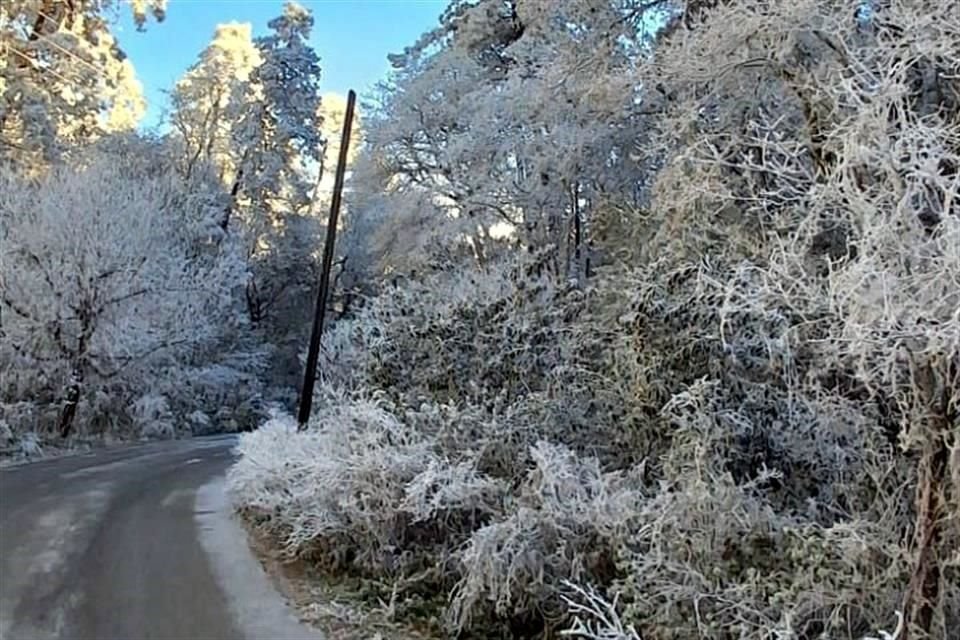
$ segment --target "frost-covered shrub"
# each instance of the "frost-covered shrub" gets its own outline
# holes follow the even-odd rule
[[[10,430],[13,439],[19,434],[36,431],[38,425],[43,423],[44,417],[51,417],[49,411],[44,412],[43,406],[35,402],[26,401],[7,403],[0,403],[0,421]]]
[[[525,216],[516,253],[467,230],[479,219],[460,215],[448,226],[435,201],[470,196],[447,191],[464,167],[437,170],[435,194],[423,176],[448,160],[443,140],[419,135],[448,103],[410,110],[413,130],[390,141],[415,168],[414,185],[383,186],[378,213],[392,203],[431,234],[395,260],[379,294],[327,335],[318,412],[334,416],[357,397],[377,397],[406,438],[378,443],[379,459],[395,471],[390,480],[409,488],[416,473],[470,488],[492,480],[501,491],[485,522],[449,520],[429,537],[403,539],[410,556],[430,550],[433,592],[447,598],[446,621],[462,634],[550,634],[567,627],[584,638],[861,639],[891,628],[895,637],[943,638],[959,627],[960,385],[959,68],[960,26],[945,2],[883,2],[858,12],[821,0],[780,3],[737,0],[724,3],[684,3],[636,67],[639,96],[620,121],[625,132],[642,117],[650,173],[626,192],[551,200],[553,208],[532,206],[525,191],[498,212]],[[548,8],[512,32],[530,6],[511,16],[484,2],[463,11],[475,39],[490,19],[520,41],[488,50],[475,43],[419,70],[438,82],[461,62],[469,67],[436,95],[462,96],[464,79],[480,73],[474,51],[541,53],[523,34],[540,34]],[[587,281],[559,282],[554,248],[536,244],[538,224],[560,233],[584,221],[601,263]],[[533,152],[484,171],[493,201],[552,163]],[[498,131],[471,147],[457,130],[454,157],[486,159],[515,144],[494,145],[510,118],[496,110]],[[432,518],[444,512],[429,501],[401,502],[401,487],[389,484],[378,492],[393,515],[415,503]],[[352,554],[372,528],[363,518],[338,524],[347,532],[333,547]],[[317,474],[289,480],[320,504],[335,498]],[[611,184],[620,152],[611,145],[604,165],[576,178]],[[543,170],[537,192],[572,188]],[[565,580],[590,586],[572,606]],[[402,241],[383,214],[378,238]],[[288,472],[277,467],[261,482],[287,482]],[[415,162],[430,144],[441,148],[421,165]],[[545,125],[522,135],[534,138],[557,130]],[[583,82],[585,103],[599,88]],[[405,249],[377,246],[378,257]],[[507,86],[490,91],[502,103]]]
[[[656,572],[646,552],[636,552],[631,581],[640,606],[633,619],[652,637],[697,633],[710,637],[821,634],[852,638],[889,625],[889,612],[902,608],[911,637],[942,637],[956,626],[960,609],[955,552],[958,531],[951,513],[950,451],[956,446],[960,353],[957,181],[960,98],[956,59],[943,54],[960,46],[960,26],[942,3],[882,3],[853,20],[830,3],[813,0],[776,6],[744,0],[716,10],[690,31],[675,30],[665,35],[647,79],[675,97],[660,120],[661,143],[668,154],[651,201],[651,250],[632,254],[641,261],[696,262],[696,289],[706,292],[685,310],[699,313],[717,365],[698,368],[712,386],[710,401],[692,410],[704,424],[692,440],[686,427],[674,435],[662,471],[675,475],[672,459],[687,446],[704,453],[695,466],[680,466],[680,478],[708,473],[702,516],[689,515],[683,531],[668,533],[663,540],[691,540],[692,549],[719,553],[721,545],[694,537],[699,518],[714,523],[710,536],[728,527],[710,505],[731,490],[753,509],[738,520],[781,531],[791,521],[806,562],[791,560],[782,541],[767,541],[775,567],[767,567],[742,549],[736,551],[761,571],[746,577],[712,556],[693,575],[720,574],[683,594],[676,586],[693,584],[683,572],[665,578],[663,599],[651,604]],[[668,415],[698,387],[672,388]],[[681,548],[663,555],[689,563],[689,550]],[[693,607],[712,617],[687,625]],[[716,73],[716,53],[722,50],[730,66]],[[763,469],[778,475],[755,487]],[[749,531],[734,529],[733,540],[753,538]],[[668,513],[684,514],[675,503]]]
[[[239,350],[212,355],[206,362],[203,358],[194,358],[194,365],[182,368],[179,372],[172,372],[167,384],[162,387],[168,395],[176,400],[175,411],[178,415],[187,416],[190,422],[195,424],[194,434],[224,431],[251,430],[263,422],[267,416],[265,409],[264,357],[263,351],[246,339]],[[199,410],[206,415],[206,424],[189,417]]]
[[[6,445],[13,441],[15,437],[13,431],[5,419],[0,418],[0,444]]]
[[[340,535],[356,536],[356,549],[366,548],[373,557],[369,564],[375,565],[377,558],[403,531],[394,523],[403,494],[403,486],[429,465],[429,453],[425,441],[403,427],[389,412],[371,402],[357,402],[338,407],[304,435],[296,436],[296,425],[289,419],[275,418],[255,432],[244,437],[240,446],[246,457],[231,476],[234,491],[244,496],[248,507],[263,510],[290,528],[285,537],[291,551],[303,552],[310,545],[321,545],[325,539],[337,540]],[[269,465],[279,464],[288,471],[280,478],[274,477]],[[304,477],[318,478],[318,485],[299,482]],[[245,476],[248,466],[258,472],[250,477]],[[271,483],[284,482],[279,490]],[[335,544],[328,551],[336,553]]]
[[[311,557],[329,566],[351,569],[366,574],[408,577],[429,567],[433,552],[450,553],[464,540],[464,535],[501,510],[502,484],[478,472],[468,455],[453,460],[438,452],[430,438],[402,423],[382,400],[339,398],[340,402],[315,420],[305,432],[297,432],[294,421],[279,414],[255,432],[243,435],[239,448],[242,458],[230,473],[230,488],[242,507],[270,520],[289,553]],[[428,575],[420,580],[442,580],[448,577]]]
[[[621,549],[626,579],[621,583],[627,618],[647,637],[682,638],[696,633],[706,637],[762,637],[774,633],[793,638],[826,631],[832,636],[841,627],[860,634],[887,622],[888,613],[896,607],[911,566],[899,546],[901,533],[885,524],[885,518],[903,517],[908,504],[903,491],[904,477],[890,476],[892,450],[874,424],[861,419],[844,426],[842,419],[857,415],[856,406],[840,406],[833,416],[825,412],[811,434],[799,428],[791,448],[782,451],[766,444],[756,448],[742,440],[752,426],[776,436],[793,431],[790,422],[777,429],[751,425],[751,407],[724,407],[729,392],[721,385],[701,383],[678,395],[663,408],[675,439],[663,463],[661,489],[644,507],[630,542]],[[860,443],[848,449],[846,439]],[[778,401],[785,406],[791,399],[785,396]],[[744,453],[759,457],[744,461]],[[767,397],[772,407],[778,398]]]
[[[369,301],[354,317],[338,322],[326,339],[320,373],[332,384],[350,389],[375,389],[400,407],[411,408],[419,429],[441,432],[444,448],[486,448],[481,464],[527,464],[529,448],[541,437],[562,441],[579,450],[613,458],[624,454],[621,428],[595,417],[613,411],[626,411],[633,392],[623,387],[611,387],[603,372],[611,332],[592,323],[591,307],[599,300],[592,294],[536,274],[541,256],[502,259],[484,266],[464,266],[455,274],[439,273],[411,281]],[[420,410],[444,412],[449,406],[462,414],[458,421],[437,416],[433,424]]]
[[[513,499],[509,516],[474,531],[459,559],[462,564],[462,577],[455,590],[448,615],[453,627],[463,630],[481,615],[486,620],[491,612],[503,619],[532,617],[536,611],[550,619],[562,616],[561,585],[564,580],[586,580],[609,581],[616,573],[614,554],[635,521],[641,497],[639,479],[620,472],[603,473],[596,458],[581,459],[568,448],[541,441],[531,448],[534,465]]]
[[[134,427],[141,438],[172,438],[176,432],[173,416],[167,398],[161,395],[151,393],[140,397],[133,404],[130,411]]]
[[[392,305],[408,309],[405,295],[385,296],[333,331],[338,355],[316,400],[316,421],[301,435],[293,427],[245,436],[235,479],[255,471],[256,487],[234,479],[236,501],[242,506],[265,510],[290,551],[321,561],[328,567],[397,581],[400,596],[417,592],[413,585],[449,594],[448,625],[466,631],[495,623],[535,627],[564,618],[563,579],[618,587],[627,618],[653,637],[682,637],[702,627],[722,637],[737,627],[755,634],[809,628],[824,616],[866,630],[885,624],[911,566],[898,546],[901,533],[884,525],[884,518],[909,512],[910,468],[894,464],[895,450],[875,411],[822,386],[791,387],[816,369],[811,351],[790,346],[791,317],[771,300],[744,306],[727,288],[754,281],[744,263],[673,268],[653,264],[647,272],[671,274],[650,284],[634,271],[604,274],[588,292],[542,296],[550,308],[522,304],[482,325],[460,320],[499,302],[489,291],[512,292],[513,300],[530,290],[513,281],[524,269],[502,265],[483,273],[502,279],[479,295],[469,293],[470,275],[456,278],[456,291],[416,287],[424,310],[435,305],[447,312],[440,320],[423,310],[408,325]],[[477,353],[520,350],[508,340],[514,324],[526,327],[542,322],[561,358],[545,359],[526,354],[511,362],[513,375],[485,379],[486,390],[467,375],[436,386],[438,372],[470,371]],[[454,338],[441,344],[411,337],[428,317]],[[355,398],[374,391],[380,399],[359,413]],[[692,605],[708,612],[712,622],[698,627]],[[380,387],[386,357],[398,372]],[[346,495],[364,496],[362,511],[344,502]],[[879,557],[897,558],[879,570],[873,563]],[[413,363],[429,357],[433,368],[423,371]],[[736,597],[737,608],[714,605]],[[863,610],[853,619],[852,598]],[[869,586],[870,600],[855,595]]]
[[[202,434],[212,432],[211,424],[212,426],[211,420],[208,414],[202,411],[197,410],[190,414],[187,418],[191,432],[195,434]]]
[[[552,329],[548,315],[552,306],[549,301],[559,293],[546,287],[546,282],[530,284],[531,291],[519,291],[504,265],[493,265],[488,269],[467,269],[452,278],[445,274],[436,274],[398,289],[389,296],[378,297],[364,309],[356,320],[346,321],[335,329],[336,333],[349,335],[355,345],[364,347],[363,359],[358,364],[364,368],[368,381],[403,398],[413,393],[427,393],[426,399],[443,403],[453,398],[474,399],[489,397],[491,391],[507,393],[507,399],[517,396],[522,385],[537,385],[537,380],[522,380],[520,373],[535,371],[531,361],[550,357]],[[511,310],[523,313],[517,304],[529,310],[527,326],[512,326]],[[497,348],[492,334],[516,346],[514,350]],[[423,349],[421,345],[427,340],[434,341],[434,349]],[[370,340],[364,340],[370,327],[378,333]],[[351,366],[353,362],[335,362],[338,367]]]
[[[573,620],[569,628],[562,631],[561,636],[580,638],[587,640],[640,640],[641,636],[635,628],[623,621],[616,596],[610,601],[594,588],[568,583],[566,585],[571,594],[564,597]],[[864,635],[858,640],[901,640],[904,636],[904,617],[900,611],[896,611],[890,626],[893,630],[889,632],[882,630],[875,634]],[[794,637],[793,630],[787,630],[781,633],[780,637]]]
[[[314,560],[330,570],[341,570],[392,582],[403,598],[431,589],[454,594],[446,616],[451,628],[464,629],[492,614],[507,621],[516,615],[538,625],[534,611],[560,607],[559,583],[563,579],[609,580],[615,569],[615,551],[637,511],[636,474],[604,473],[596,459],[580,460],[570,449],[540,441],[527,452],[533,464],[517,486],[478,470],[478,450],[457,451],[441,447],[436,435],[416,430],[393,415],[384,401],[340,399],[302,433],[291,418],[278,415],[258,430],[242,437],[239,448],[242,458],[229,474],[230,490],[240,508],[280,537],[288,553]],[[446,419],[455,420],[455,413],[447,411]]]
[[[18,454],[22,457],[28,459],[39,457],[43,455],[43,449],[40,443],[39,438],[35,432],[28,432],[21,435],[17,443]]]

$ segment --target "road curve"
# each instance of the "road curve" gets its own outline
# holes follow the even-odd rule
[[[244,532],[231,516],[223,491],[223,475],[231,461],[235,437],[229,436],[140,445],[35,463],[0,470],[0,640],[318,640],[319,635],[296,622],[249,549]]]

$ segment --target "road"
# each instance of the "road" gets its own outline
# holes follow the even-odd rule
[[[223,476],[231,461],[234,436],[146,444],[33,463],[0,470],[0,640],[319,640],[319,635],[297,622],[250,551],[244,531],[232,517],[224,492]]]

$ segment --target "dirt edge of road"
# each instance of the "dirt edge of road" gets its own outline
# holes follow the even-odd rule
[[[388,604],[384,603],[374,606],[362,601],[362,596],[348,585],[338,584],[312,570],[306,562],[285,557],[275,536],[250,518],[236,515],[246,532],[251,549],[278,591],[295,611],[300,621],[318,630],[329,640],[435,640],[443,636],[422,632],[410,626],[391,621]]]

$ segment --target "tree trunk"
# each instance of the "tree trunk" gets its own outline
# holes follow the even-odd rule
[[[937,637],[934,628],[942,578],[942,562],[947,559],[942,556],[946,550],[941,550],[949,479],[949,442],[951,434],[960,429],[960,414],[952,396],[960,381],[960,361],[947,361],[942,371],[929,364],[919,368],[915,373],[916,384],[927,400],[928,424],[919,427],[927,430],[919,463],[916,524],[914,528],[914,544],[917,560],[904,599],[904,612],[907,622],[902,640],[908,640],[911,630],[918,630],[922,637]]]
[[[940,547],[948,453],[945,441],[941,439],[935,446],[930,447],[921,460],[921,470],[918,491],[918,505],[917,520],[914,535],[917,552],[917,561],[905,596],[905,606],[908,623],[902,640],[907,640],[911,629],[919,630],[926,636],[935,637],[933,630],[936,609],[940,594],[941,568]]]
[[[224,217],[220,225],[222,231],[226,232],[228,228],[231,215],[236,202],[237,196],[241,185],[241,181],[243,177],[243,170],[241,167],[238,171],[230,192],[230,199],[224,210]]]
[[[70,435],[79,404],[83,380],[83,369],[81,364],[75,365],[71,374],[71,378],[66,388],[65,399],[65,404],[61,413],[58,428],[60,437],[65,439]]]

